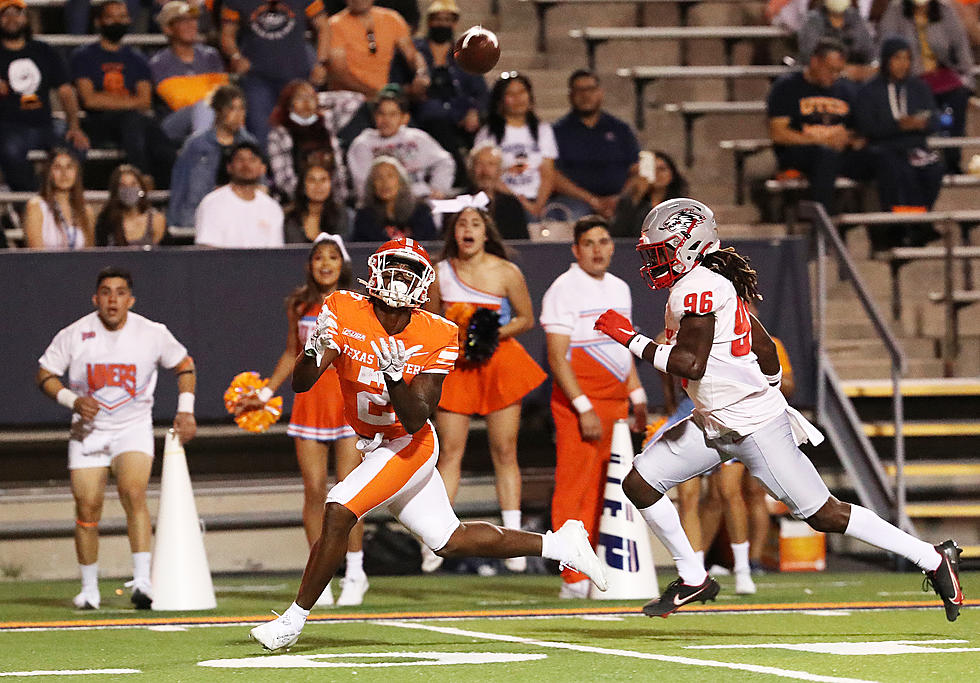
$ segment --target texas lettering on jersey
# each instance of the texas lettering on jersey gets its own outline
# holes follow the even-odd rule
[[[407,433],[399,421],[390,400],[384,378],[378,367],[378,361],[369,343],[389,336],[377,319],[370,299],[354,292],[338,291],[328,296],[324,304],[336,320],[341,331],[334,339],[341,353],[332,363],[338,372],[348,424],[360,435],[369,438],[378,433],[389,439],[396,438]],[[434,314],[416,308],[406,329],[394,336],[404,342],[406,348],[422,345],[403,368],[404,380],[409,383],[420,374],[427,373],[449,374],[458,356],[458,331],[456,325]]]

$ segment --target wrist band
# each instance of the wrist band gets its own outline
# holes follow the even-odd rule
[[[590,411],[593,409],[591,402],[585,394],[581,394],[571,401],[572,404],[575,409],[580,415]]]
[[[643,353],[648,344],[652,342],[651,339],[641,334],[637,333],[632,337],[627,346],[631,353],[637,357],[643,359]]]
[[[643,387],[639,387],[629,392],[629,399],[632,405],[647,404],[647,395]]]
[[[178,394],[177,411],[179,413],[194,413],[195,394],[191,392],[182,392]]]
[[[270,388],[268,386],[264,386],[256,391],[256,397],[264,403],[267,403],[274,395],[274,391]]]
[[[67,388],[61,388],[56,395],[56,401],[61,405],[73,411],[74,403],[79,397],[76,393]]]
[[[782,376],[783,375],[781,366],[777,372],[771,375],[763,373],[769,385],[774,386],[778,386],[781,382]]]
[[[653,361],[653,366],[662,372],[666,373],[670,354],[674,350],[675,346],[673,345],[659,344],[656,348]]]

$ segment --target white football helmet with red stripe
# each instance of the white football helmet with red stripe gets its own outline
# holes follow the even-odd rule
[[[640,272],[650,288],[655,289],[668,288],[702,261],[704,256],[721,248],[713,211],[704,204],[690,198],[677,198],[662,202],[652,209],[643,221],[640,240],[636,248],[645,262]]]
[[[415,240],[408,238],[392,239],[383,244],[368,259],[370,277],[368,281],[360,280],[369,294],[378,298],[388,305],[395,308],[412,307],[419,307],[428,301],[428,289],[435,279],[435,272],[427,251]]]

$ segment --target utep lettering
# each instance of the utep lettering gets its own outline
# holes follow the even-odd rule
[[[94,392],[104,387],[119,387],[123,389],[132,397],[136,395],[136,366],[132,364],[87,364],[87,379],[90,392]]]

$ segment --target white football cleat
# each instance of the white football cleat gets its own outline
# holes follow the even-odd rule
[[[560,558],[559,568],[568,567],[588,576],[600,591],[606,591],[608,586],[603,566],[592,547],[583,523],[579,520],[567,520],[558,531],[550,532],[562,539],[560,546],[569,552],[568,558]]]
[[[334,605],[334,600],[331,588],[331,582],[329,582],[315,603],[315,606],[322,607],[330,607]]]
[[[83,590],[73,598],[73,604],[77,609],[84,610],[97,610],[100,606],[100,595],[97,589],[93,590]]]
[[[422,559],[421,564],[421,568],[424,573],[432,573],[439,569],[443,563],[444,558],[441,557],[426,545],[422,543],[421,548],[421,553]]]
[[[508,571],[515,573],[522,573],[526,571],[527,567],[527,558],[522,556],[520,557],[504,558],[504,565]]]
[[[751,595],[756,593],[757,589],[749,571],[743,572],[735,572],[735,593],[738,595]]]
[[[587,578],[576,582],[563,582],[558,597],[561,599],[587,599],[589,596],[590,582]]]
[[[250,637],[260,643],[266,650],[274,651],[292,646],[298,640],[304,624],[298,624],[290,617],[288,613],[284,613],[275,619],[257,626],[250,630]]]
[[[364,596],[369,587],[368,577],[364,574],[357,578],[348,578],[346,577],[341,580],[341,592],[336,602],[336,606],[356,606],[362,604]]]

